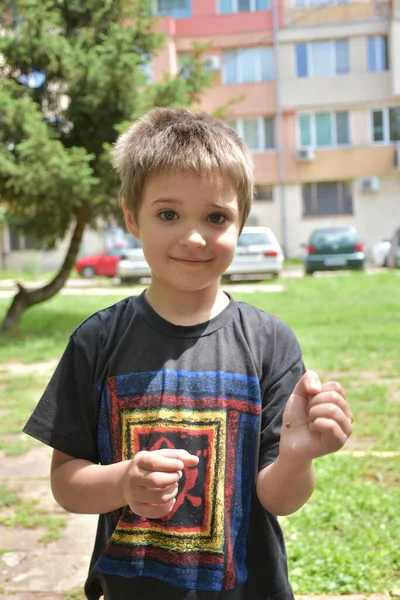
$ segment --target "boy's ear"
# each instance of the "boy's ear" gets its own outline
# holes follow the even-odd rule
[[[140,237],[139,228],[131,211],[127,206],[125,200],[122,200],[122,208],[124,216],[125,223],[128,230],[134,237],[139,239]]]

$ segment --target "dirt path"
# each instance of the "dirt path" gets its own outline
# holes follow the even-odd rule
[[[65,515],[67,524],[59,540],[48,544],[39,541],[44,533],[44,529],[30,529],[20,528],[10,529],[0,526],[1,548],[7,550],[0,555],[0,600],[8,594],[16,600],[40,599],[47,600],[66,599],[65,595],[59,593],[81,589],[87,573],[97,520],[97,516],[66,514],[55,502],[49,488],[50,449],[44,446],[39,446],[23,456],[0,459],[2,479],[6,481],[7,487],[19,490],[19,495],[24,498],[38,500],[40,506],[49,510],[54,515]]]

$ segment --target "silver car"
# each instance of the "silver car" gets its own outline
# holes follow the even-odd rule
[[[266,275],[275,278],[281,274],[283,268],[284,256],[282,249],[273,231],[269,227],[246,226],[239,237],[234,258],[223,277],[224,280],[259,279],[263,279]]]
[[[262,279],[267,275],[274,278],[279,276],[283,267],[284,257],[283,252],[278,241],[272,230],[267,227],[244,227],[238,241],[234,259],[223,276],[223,280]],[[126,252],[125,256],[119,261],[117,269],[118,276],[122,285],[126,284],[137,283],[143,278],[151,278],[150,268],[140,247]]]

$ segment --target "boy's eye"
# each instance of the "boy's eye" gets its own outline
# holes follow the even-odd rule
[[[221,214],[216,213],[209,216],[208,219],[211,223],[219,225],[225,223],[226,219],[226,217],[225,216]]]
[[[173,221],[176,217],[177,219],[177,213],[176,215],[175,211],[170,210],[167,210],[160,212],[158,216],[163,220],[166,221]]]

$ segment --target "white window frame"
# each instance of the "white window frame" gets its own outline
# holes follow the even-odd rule
[[[367,44],[369,48],[369,39],[373,39],[376,63],[378,64],[378,58],[380,63],[380,67],[385,62],[385,68],[380,68],[374,71],[367,71],[370,73],[374,73],[387,72],[389,69],[389,62],[387,54],[382,55],[381,47],[377,40],[384,38],[386,39],[386,47],[388,48],[389,39],[387,35],[377,35],[373,36],[368,36],[367,40]],[[368,67],[369,65],[369,55],[367,58]]]
[[[330,111],[323,110],[314,112],[308,111],[302,111],[297,113],[296,126],[297,148],[301,148],[305,147],[301,143],[300,116],[309,116],[311,119],[311,143],[310,147],[314,149],[322,150],[336,148],[344,148],[352,146],[353,132],[353,127],[352,112],[348,110],[344,110]],[[327,113],[330,115],[332,144],[323,146],[317,146],[316,119],[316,113]],[[336,112],[348,112],[348,124],[349,142],[345,144],[337,144]],[[335,120],[333,117],[335,114]]]
[[[260,83],[266,81],[274,81],[275,76],[271,79],[261,79],[262,75],[261,54],[260,50],[265,47],[265,46],[257,46],[255,47],[248,47],[234,48],[227,51],[232,51],[236,52],[236,81],[233,83],[227,81],[226,72],[226,67],[224,59],[224,54],[222,54],[222,83],[225,85],[244,85],[254,83]],[[256,76],[254,82],[243,82],[243,68],[242,61],[237,54],[249,49],[253,49],[257,51],[256,58]],[[272,65],[274,69],[274,58],[273,54],[274,50],[272,46],[266,46],[271,52]]]
[[[236,125],[235,129],[238,135],[245,141],[244,134],[244,126],[243,121],[247,119],[252,119],[257,120],[257,123],[259,146],[257,149],[249,148],[253,154],[256,154],[268,152],[276,152],[276,119],[272,116],[263,116],[255,117],[249,116],[247,117],[243,117],[237,118],[233,117],[228,119],[228,121],[235,121]],[[266,148],[265,132],[264,123],[264,119],[273,119],[274,133],[274,147],[270,148]]]
[[[346,36],[345,38],[338,38],[330,40],[320,40],[313,42],[306,42],[307,64],[307,77],[301,77],[301,79],[312,78],[322,78],[318,75],[314,75],[313,68],[312,52],[311,48],[313,44],[318,43],[324,42],[330,45],[331,61],[333,72],[326,75],[326,77],[332,77],[341,76],[349,73],[337,73],[336,45],[336,41],[343,39],[349,40]]]
[[[153,14],[158,15],[164,14],[161,12],[159,12],[158,0],[153,0]],[[189,2],[189,8],[190,6],[190,0],[184,0],[188,2]]]
[[[297,9],[304,8],[317,7],[333,5],[340,4],[344,4],[349,2],[349,0],[296,0],[292,0],[292,7]]]
[[[330,217],[349,215],[355,215],[354,192],[353,186],[348,181],[342,180],[340,181],[325,181],[305,182],[301,184],[302,204],[302,218],[306,219],[318,217]],[[311,214],[305,212],[305,200],[304,196],[305,192],[305,186],[309,186],[311,187],[310,191],[312,196],[314,194],[318,207],[318,200],[317,193],[319,184],[336,184],[336,200],[339,200],[340,194],[338,188],[339,186],[349,186],[349,190],[351,194],[351,212],[336,212],[325,214],[316,213],[312,212]],[[343,201],[344,197],[343,194],[343,187],[342,188],[341,200]]]
[[[389,110],[397,107],[400,111],[400,105],[392,105],[394,106],[380,107],[371,108],[369,121],[370,125],[370,134],[371,144],[375,146],[384,146],[388,145],[393,146],[399,144],[399,142],[393,141],[390,140],[390,133]],[[375,141],[374,138],[373,115],[374,112],[383,112],[383,121],[384,141]]]
[[[228,14],[235,14],[239,13],[238,6],[238,0],[232,0],[232,12],[228,13],[221,13],[220,4],[220,0],[218,0],[218,5],[217,14],[227,15]],[[250,7],[249,11],[242,11],[245,12],[259,12],[259,11],[256,7],[256,0],[250,0]],[[271,0],[268,0],[269,7],[272,7],[271,6]],[[269,9],[268,8],[264,10],[271,10]],[[243,12],[241,11],[240,15]]]

